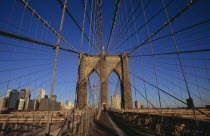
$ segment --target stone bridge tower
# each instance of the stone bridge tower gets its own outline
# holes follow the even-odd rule
[[[114,71],[118,76],[120,80],[121,88],[121,94],[122,108],[127,109],[132,109],[132,98],[130,82],[130,78],[128,70],[128,56],[125,52],[119,55],[108,55],[104,53],[103,53],[99,55],[94,55],[80,54],[79,59],[80,57],[80,63],[78,72],[79,76],[79,78],[77,84],[77,108],[81,109],[85,107],[87,103],[87,91],[88,79],[91,74],[95,71],[99,76],[100,78],[101,88],[100,90],[101,102],[102,107],[108,103],[108,78],[110,74]]]

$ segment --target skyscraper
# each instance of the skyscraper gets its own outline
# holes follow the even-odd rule
[[[52,95],[51,101],[52,100],[56,101],[57,96],[56,95]]]
[[[29,97],[31,94],[30,90],[30,86],[28,86],[28,89],[27,87],[25,97]]]
[[[117,95],[113,95],[111,98],[111,108],[116,109],[121,109],[121,103],[120,96],[116,94]]]
[[[61,110],[61,102],[56,102],[56,109],[57,111]]]
[[[66,104],[62,104],[61,102],[61,105],[62,109],[68,110],[73,108],[73,104],[69,101],[68,100],[64,103]]]
[[[41,111],[45,111],[49,110],[49,106],[50,100],[49,98],[42,98],[39,103],[39,108],[37,108]]]
[[[0,111],[5,109],[6,99],[4,97],[0,97]]]
[[[8,89],[5,97],[9,97],[11,91],[12,90]]]
[[[25,105],[24,110],[27,110],[28,108],[29,103],[31,94],[29,85],[28,88],[26,90],[25,99],[24,97]]]
[[[14,110],[18,109],[17,108],[18,100],[18,91],[16,90],[12,90],[10,93],[8,103],[8,108]]]
[[[66,105],[68,109],[71,109],[72,107],[72,105],[70,101],[66,101]]]
[[[37,105],[36,101],[38,100],[30,100],[29,102],[27,111],[32,111],[37,110]]]
[[[141,109],[141,105],[140,101],[135,101],[135,108],[137,109]]]
[[[25,89],[21,89],[18,93],[18,99],[24,99],[25,98],[26,90]]]
[[[56,95],[52,95],[51,102],[51,110],[54,111],[56,110],[56,102],[57,104],[56,99]]]
[[[18,110],[20,111],[24,109],[24,102],[25,104],[24,99],[19,99]]]
[[[38,100],[39,103],[43,97],[44,99],[45,97],[45,90],[43,89],[39,89]]]

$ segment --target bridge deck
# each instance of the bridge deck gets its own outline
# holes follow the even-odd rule
[[[110,121],[108,115],[108,113],[102,111],[99,120],[95,121],[89,131],[88,136],[100,136],[98,135],[103,136],[118,136],[119,131],[117,134],[117,132],[113,126],[113,125]]]
[[[99,120],[94,122],[92,127],[91,127],[87,136],[125,136],[129,135],[136,136],[134,135],[143,136],[159,136],[158,134],[147,129],[139,127],[138,128],[134,125],[128,123],[128,122],[114,118],[111,119],[111,115],[106,112],[102,112],[100,117]]]

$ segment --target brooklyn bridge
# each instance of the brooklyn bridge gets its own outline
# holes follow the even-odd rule
[[[0,106],[0,135],[5,136],[121,136],[210,136],[210,130],[210,13],[210,1],[204,0],[0,0],[0,7]]]

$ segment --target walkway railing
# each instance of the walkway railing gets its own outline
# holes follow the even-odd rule
[[[162,122],[161,115],[159,114],[153,114],[156,112],[147,113],[149,112],[142,112],[139,110],[113,110],[110,112],[113,118],[115,118],[119,120],[123,120],[127,122],[126,124],[128,124],[136,126],[143,127],[146,129],[152,130],[152,131],[156,132],[161,135],[173,135],[177,136],[192,135],[209,135],[210,133],[209,127],[210,125],[210,121],[206,120],[198,120],[198,127],[196,124],[194,119],[178,116],[163,114],[163,116],[164,120]],[[174,109],[174,113],[178,112]],[[185,109],[181,109],[185,111],[187,110]],[[191,112],[191,116],[193,115]],[[190,113],[189,111],[188,114]]]
[[[77,110],[74,115],[73,113],[72,116],[68,119],[67,119],[65,123],[60,130],[58,134],[58,136],[70,135],[75,136],[79,135],[86,136],[88,133],[89,129],[92,124],[92,123],[96,118],[98,113],[97,109],[84,109],[82,110]]]
[[[50,135],[57,136],[72,135],[76,136],[79,135],[86,135],[88,132],[89,128],[92,124],[92,123],[96,118],[98,113],[98,109],[93,109],[87,108],[87,109],[71,111],[54,111],[51,113],[50,128]],[[22,112],[15,112],[11,114],[1,114],[0,119],[0,125],[1,129],[0,131],[0,135],[13,134],[17,135],[18,134],[25,135],[23,136],[34,135],[45,135],[46,133],[47,116],[47,112],[43,111],[42,112],[38,111],[34,112]]]

